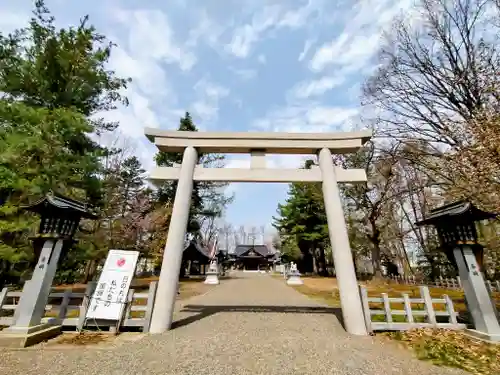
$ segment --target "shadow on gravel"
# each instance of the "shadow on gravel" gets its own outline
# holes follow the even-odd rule
[[[204,318],[218,313],[231,312],[242,312],[265,313],[280,313],[303,314],[328,314],[335,315],[339,322],[343,325],[342,313],[341,308],[302,306],[284,306],[240,305],[187,305],[180,311],[197,314],[173,322],[171,328],[173,329],[188,325]]]

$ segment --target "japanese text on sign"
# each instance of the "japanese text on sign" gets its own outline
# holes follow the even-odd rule
[[[120,320],[126,300],[131,281],[134,275],[139,253],[134,251],[110,250],[98,282],[97,287],[91,299],[89,307],[87,311],[86,318],[114,320]]]

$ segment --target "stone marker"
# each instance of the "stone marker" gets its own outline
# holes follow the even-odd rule
[[[218,273],[218,268],[217,264],[215,260],[212,260],[208,269],[206,278],[204,282],[206,284],[214,285],[218,285],[219,284]]]
[[[293,261],[290,266],[290,271],[288,275],[287,284],[288,285],[303,285],[303,281],[300,277],[300,273],[297,268],[296,264]]]

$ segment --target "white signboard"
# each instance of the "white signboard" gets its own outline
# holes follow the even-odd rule
[[[135,272],[139,251],[110,250],[106,260],[95,291],[91,299],[89,307],[87,311],[86,318],[114,320],[120,320],[124,306],[127,301],[127,294]]]

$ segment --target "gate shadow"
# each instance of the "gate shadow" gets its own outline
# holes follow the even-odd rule
[[[171,329],[179,328],[185,326],[209,316],[219,313],[230,312],[272,313],[308,314],[328,314],[333,315],[337,318],[341,325],[345,328],[342,316],[342,312],[340,308],[313,306],[301,306],[251,305],[187,305],[182,308],[181,312],[197,313],[194,315],[172,322]]]

